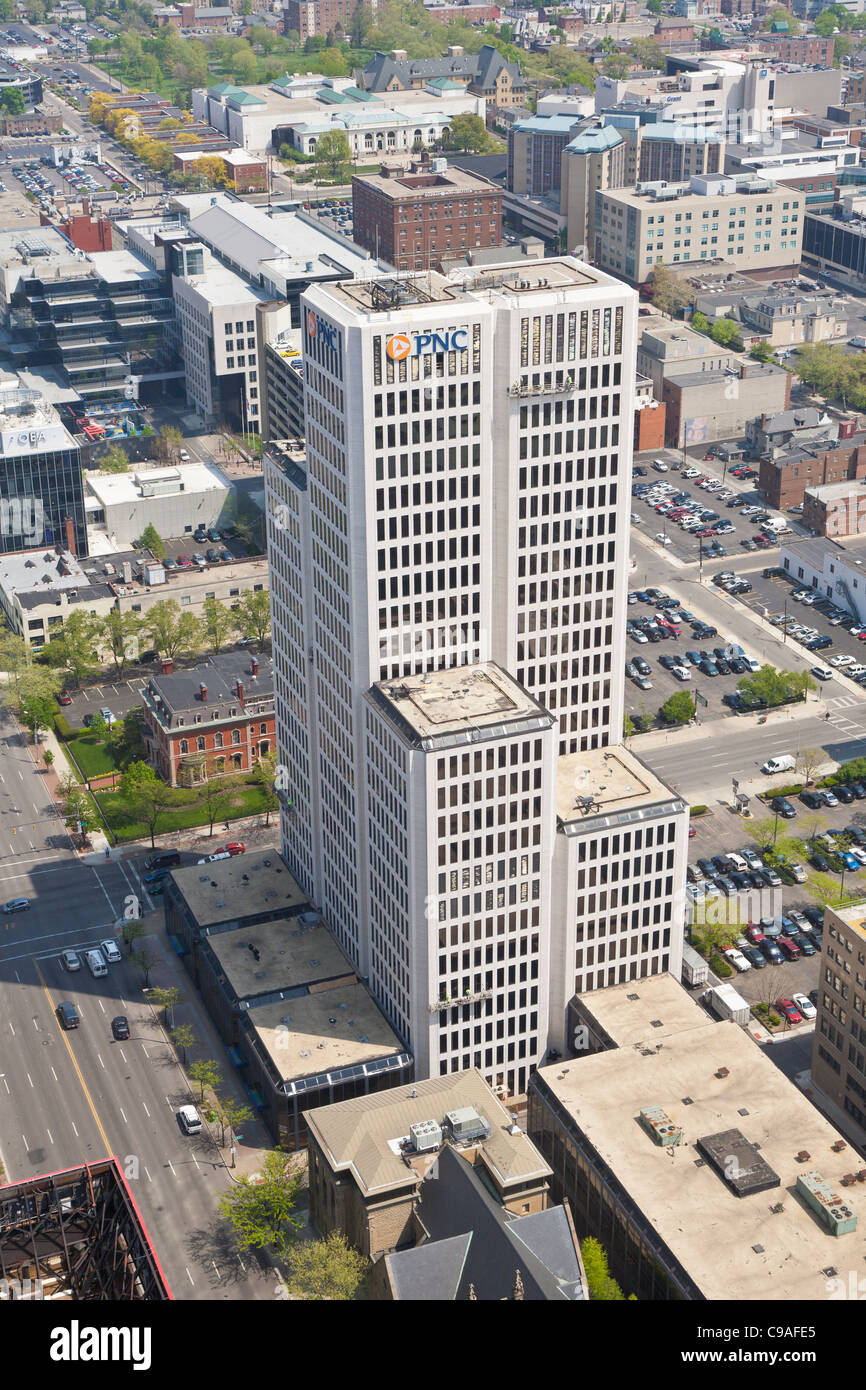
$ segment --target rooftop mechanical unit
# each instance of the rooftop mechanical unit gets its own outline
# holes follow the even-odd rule
[[[658,1105],[654,1105],[640,1109],[640,1121],[643,1127],[659,1146],[679,1145],[682,1141],[682,1129],[672,1121],[666,1113]]]
[[[817,1215],[832,1235],[837,1236],[854,1231],[857,1226],[857,1217],[844,1199],[834,1191],[833,1187],[818,1171],[814,1170],[804,1175],[797,1175],[796,1190],[806,1203]]]
[[[490,1132],[490,1126],[474,1107],[465,1107],[446,1113],[445,1120],[454,1143],[467,1143],[477,1139],[487,1138]]]
[[[410,1136],[417,1152],[425,1153],[437,1150],[443,1145],[443,1134],[441,1125],[436,1120],[426,1120],[426,1121],[410,1124]]]

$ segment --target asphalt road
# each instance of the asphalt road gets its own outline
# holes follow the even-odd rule
[[[274,1279],[234,1251],[217,1213],[217,1202],[231,1181],[207,1136],[190,1140],[177,1128],[176,1108],[190,1099],[181,1072],[143,998],[140,973],[127,961],[110,966],[108,976],[95,981],[85,968],[69,975],[57,957],[62,949],[84,950],[111,935],[129,894],[140,892],[136,860],[110,861],[86,866],[72,853],[39,771],[6,710],[0,710],[0,897],[30,897],[30,911],[0,917],[0,1150],[9,1178],[48,1172],[111,1153],[120,1158],[176,1298],[250,1298],[270,1296]],[[80,1029],[64,1034],[54,1013],[58,1001],[74,1001],[82,1018]],[[110,1019],[121,1012],[129,1017],[133,1037],[127,1043],[112,1042]],[[144,894],[145,925],[161,934],[161,913]]]

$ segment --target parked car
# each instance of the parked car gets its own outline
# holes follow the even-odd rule
[[[733,965],[735,970],[739,973],[744,973],[751,969],[751,965],[742,952],[734,947],[730,947],[723,950],[724,957]]]
[[[799,1010],[791,999],[777,998],[775,1001],[775,1007],[788,1024],[797,1024],[803,1022],[803,1017]]]
[[[116,942],[111,939],[106,939],[99,942],[99,947],[108,963],[117,963],[122,960],[122,956]]]
[[[770,807],[774,812],[777,811],[784,820],[796,817],[796,810],[787,798],[779,797],[771,799]]]
[[[60,959],[64,968],[71,973],[81,969],[81,963],[78,954],[72,950],[66,950],[61,953]]]
[[[794,993],[791,997],[792,1003],[800,1013],[803,1019],[808,1021],[816,1017],[816,1009],[810,998],[804,994],[800,993]]]

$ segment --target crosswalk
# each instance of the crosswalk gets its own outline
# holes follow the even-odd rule
[[[866,735],[866,722],[858,722],[842,711],[849,710],[853,706],[859,707],[858,715],[866,708],[866,702],[854,695],[829,697],[826,702],[829,715],[827,722],[847,737]]]

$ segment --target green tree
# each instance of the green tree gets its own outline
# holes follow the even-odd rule
[[[220,1071],[218,1063],[213,1059],[201,1059],[192,1063],[189,1068],[190,1079],[199,1087],[199,1102],[204,1103],[206,1088],[216,1089],[220,1080]]]
[[[739,680],[737,690],[742,695],[762,699],[770,706],[775,706],[795,698],[804,698],[806,691],[815,689],[815,683],[807,672],[795,672],[777,669],[770,665],[763,665],[758,672]]]
[[[135,957],[135,944],[144,934],[144,928],[140,920],[134,919],[124,919],[121,931],[122,938],[129,951],[131,957]]]
[[[169,1027],[173,1025],[173,1011],[182,996],[180,990],[177,986],[159,987],[151,993],[151,1001],[156,1007],[164,1009]]]
[[[183,1065],[186,1066],[187,1060],[187,1051],[195,1045],[196,1037],[190,1024],[180,1024],[169,1032],[169,1040],[173,1046],[181,1052]]]
[[[750,346],[750,355],[753,359],[764,362],[771,360],[773,355],[771,344],[766,340],[759,339]]]
[[[262,755],[255,767],[253,775],[255,781],[262,789],[266,812],[266,829],[269,825],[270,814],[277,811],[280,803],[274,788],[277,772],[277,763],[276,752]]]
[[[814,30],[816,34],[822,37],[829,37],[833,35],[835,30],[839,29],[839,22],[838,18],[832,9],[823,9],[816,17],[814,21]]]
[[[820,747],[801,748],[797,755],[797,771],[806,785],[811,784],[820,766],[828,757],[826,750]]]
[[[774,22],[782,22],[788,24],[787,32],[792,35],[798,34],[801,29],[800,21],[789,10],[778,5],[767,11],[761,26],[763,30],[770,30]]]
[[[130,466],[129,457],[119,444],[113,444],[108,449],[99,459],[99,465],[100,471],[116,474],[128,472]]]
[[[739,340],[739,328],[733,320],[726,318],[719,318],[713,324],[709,334],[715,343],[724,346],[730,346]]]
[[[347,136],[344,131],[335,129],[324,133],[318,140],[316,148],[316,159],[327,168],[333,177],[337,176],[343,166],[351,162],[352,154],[351,147]]]
[[[625,713],[623,723],[623,737],[626,739],[634,735],[637,730],[634,722],[630,715],[626,714]]]
[[[43,761],[47,770],[50,770],[55,760],[53,751],[49,748],[46,747],[43,751],[42,755]]]
[[[653,270],[652,277],[653,303],[664,312],[674,316],[681,312],[690,302],[691,296],[689,288],[680,281],[670,269],[658,263]]]
[[[182,447],[183,437],[179,429],[168,424],[159,431],[156,441],[156,449],[157,457],[166,461],[175,461]]]
[[[307,1301],[349,1301],[356,1297],[369,1268],[369,1261],[353,1248],[340,1231],[332,1230],[325,1238],[313,1241],[296,1242],[288,1252],[287,1261],[288,1275],[286,1283],[291,1299]]]
[[[639,62],[642,69],[664,71],[666,64],[665,54],[658,42],[651,38],[636,38],[631,39],[630,51]]]
[[[482,152],[489,147],[489,138],[485,124],[481,117],[464,112],[453,117],[447,129],[448,144],[451,149],[478,152]]]
[[[617,81],[621,81],[627,78],[632,67],[630,59],[624,55],[616,54],[610,54],[601,62],[601,68],[605,75]]]
[[[95,813],[92,802],[85,788],[80,785],[70,772],[59,777],[58,790],[65,825],[76,832],[80,823],[84,829],[95,819]]]
[[[710,324],[708,319],[701,311],[697,311],[691,316],[690,325],[696,332],[707,333],[710,331]]]
[[[219,1108],[220,1118],[224,1128],[228,1128],[234,1137],[239,1138],[243,1127],[255,1118],[253,1110],[248,1106],[238,1101],[228,1093],[219,1098]],[[223,1130],[222,1142],[224,1142],[225,1135]]]
[[[182,654],[191,653],[199,649],[202,639],[202,628],[199,621],[192,612],[184,611],[175,599],[157,601],[144,615],[142,629],[155,650],[162,656],[174,659]]]
[[[83,680],[99,671],[100,665],[96,649],[98,620],[92,615],[77,609],[67,616],[62,628],[56,632],[45,649],[44,656],[50,667],[64,672],[67,684],[79,685]]]
[[[161,818],[176,799],[172,788],[160,780],[154,770],[144,761],[135,761],[127,768],[120,781],[120,790],[135,815],[147,828],[150,835],[151,848],[155,848],[155,838],[156,828]]]
[[[135,962],[137,966],[141,971],[143,976],[143,987],[148,989],[150,978],[150,973],[154,967],[159,961],[159,957],[147,947],[143,947],[135,954]]]
[[[40,729],[48,729],[52,726],[57,704],[53,700],[43,697],[31,697],[23,700],[19,708],[19,714],[20,722],[32,733],[34,742],[38,744],[38,733]]]
[[[581,1240],[581,1252],[590,1298],[596,1301],[625,1301],[622,1290],[610,1274],[606,1252],[599,1242],[590,1236]]]
[[[229,635],[236,624],[235,615],[223,602],[209,597],[203,604],[203,615],[201,623],[201,632],[210,650],[217,654],[226,643]]]
[[[151,552],[156,559],[163,560],[166,555],[166,547],[164,542],[157,531],[153,523],[148,523],[144,530],[140,539],[140,544]]]
[[[0,94],[0,105],[9,115],[18,115],[23,114],[26,108],[25,99],[23,93],[19,88],[13,87],[9,87]]]
[[[35,699],[50,699],[58,693],[62,686],[62,676],[56,671],[34,663],[32,661],[14,677],[14,687],[15,695],[19,702]],[[4,692],[4,698],[9,698],[11,691],[11,687]]]
[[[677,691],[661,706],[660,712],[663,718],[667,723],[681,725],[688,723],[694,717],[695,711],[694,699],[688,691]]]
[[[98,631],[101,644],[109,653],[114,664],[116,677],[120,679],[127,663],[137,649],[138,636],[141,630],[141,619],[131,611],[122,612],[118,609],[113,609],[98,621]]]
[[[249,591],[241,595],[237,607],[231,612],[236,629],[244,636],[256,641],[260,646],[264,645],[270,631],[271,622],[269,596],[266,590]]]
[[[274,1150],[267,1153],[258,1179],[255,1183],[244,1173],[219,1203],[220,1212],[231,1224],[236,1240],[242,1249],[264,1249],[271,1245],[280,1259],[286,1255],[296,1231],[303,1226],[303,1218],[294,1212],[301,1190],[301,1163],[295,1156]]]
[[[646,7],[651,15],[658,16],[662,14],[662,0],[646,0]]]
[[[188,758],[184,770],[184,780],[189,779],[187,784],[195,788],[198,793],[201,804],[206,813],[209,828],[208,833],[212,837],[215,820],[227,820],[233,806],[233,797],[222,780],[222,773],[217,764],[225,758],[213,759],[209,764],[205,754]]]

